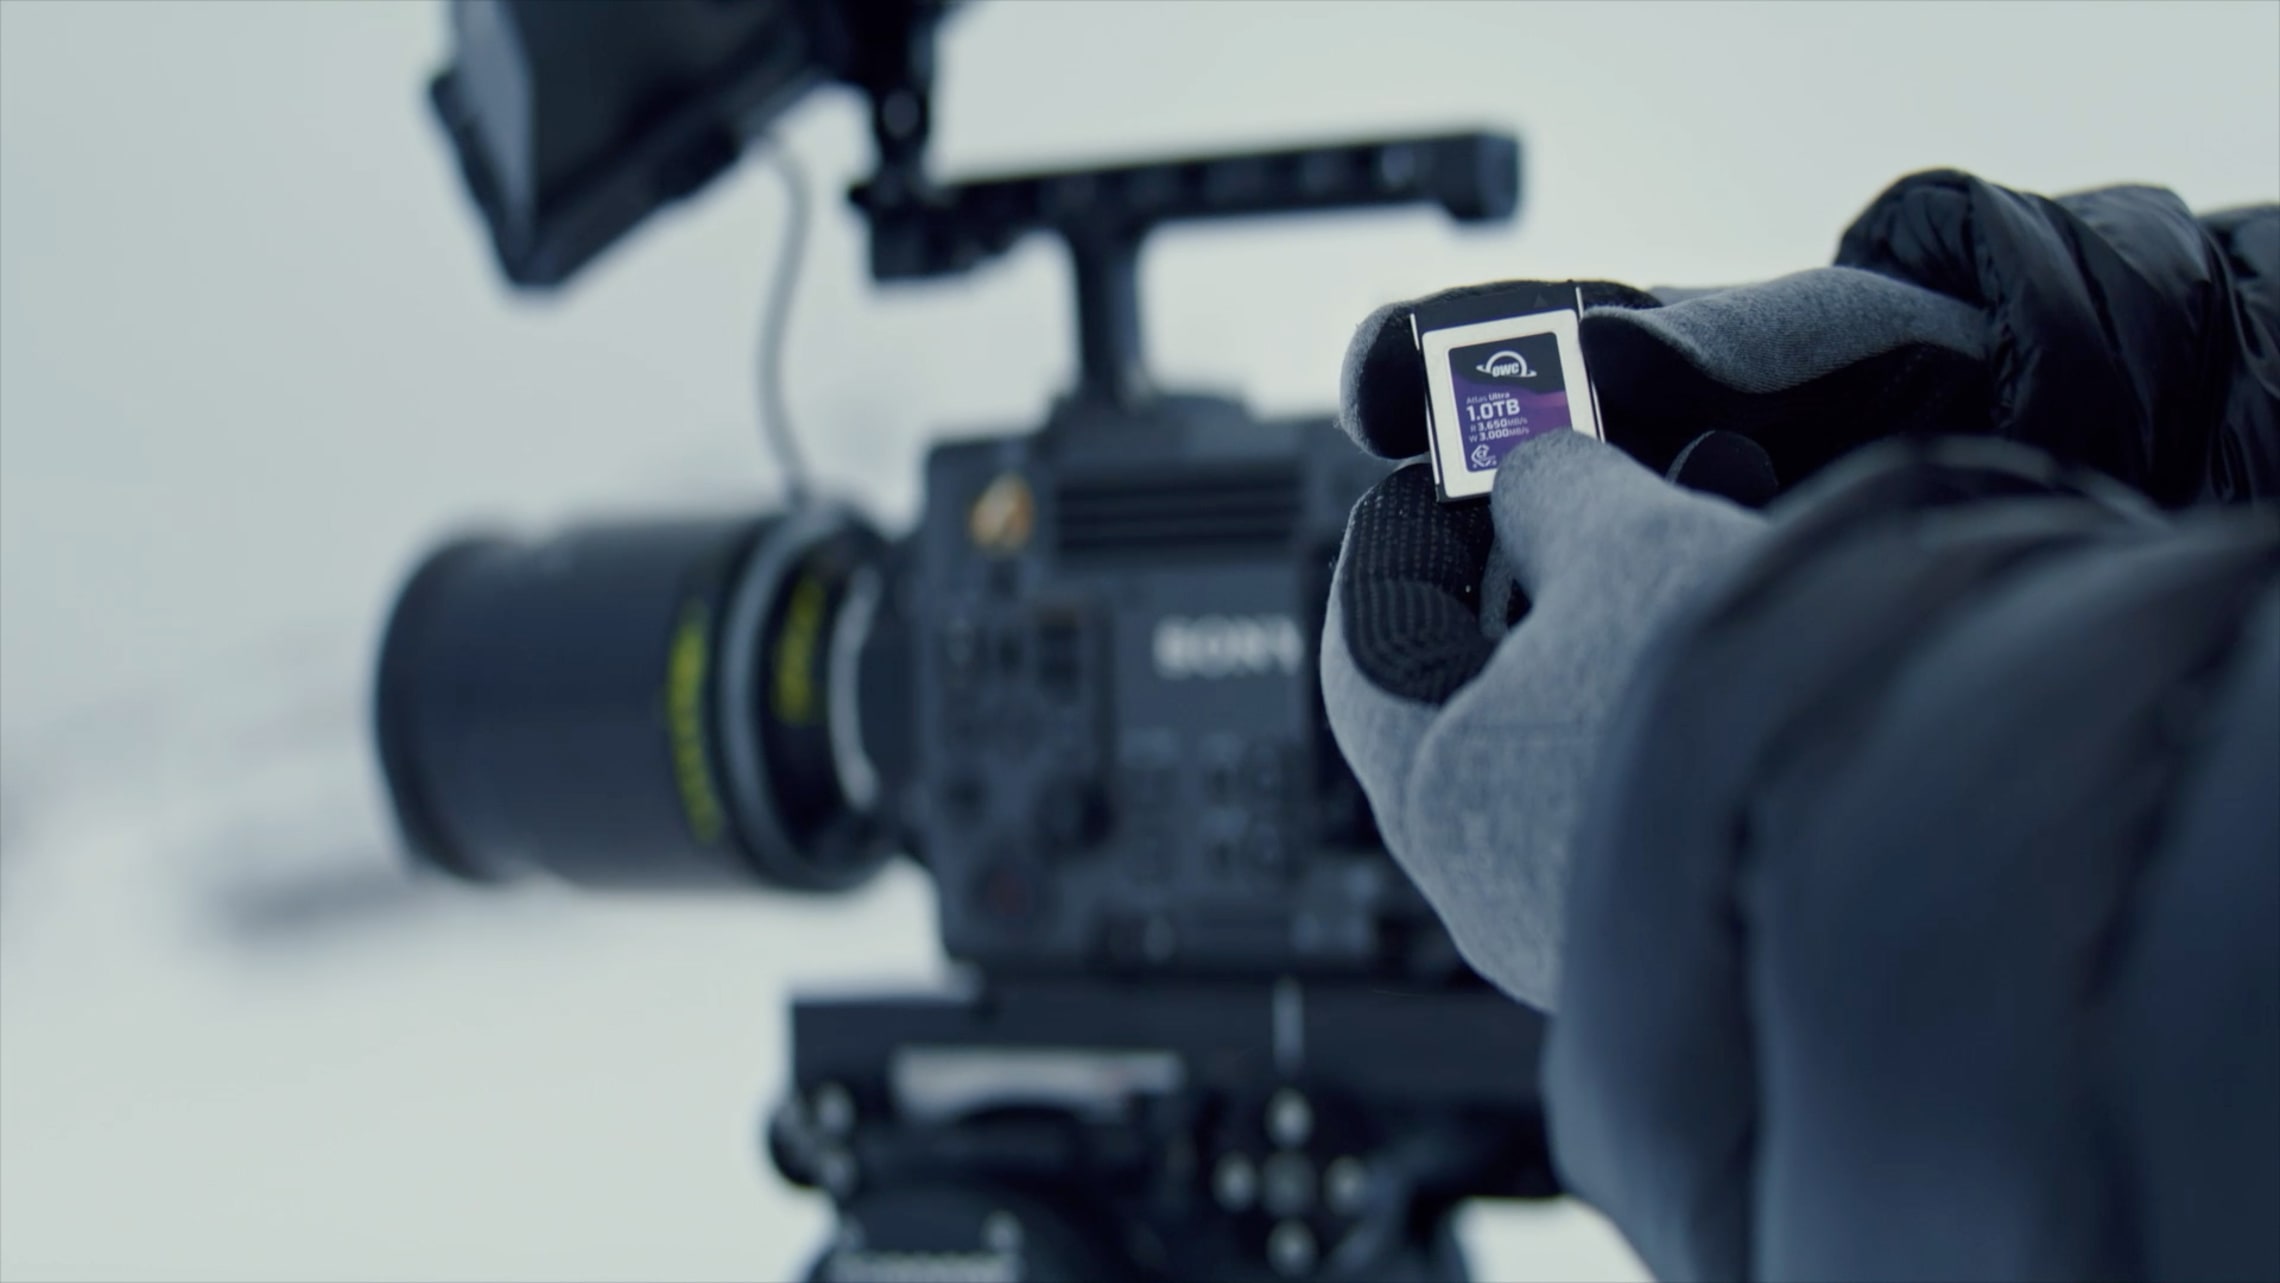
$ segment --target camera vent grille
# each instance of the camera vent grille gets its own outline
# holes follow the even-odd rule
[[[1300,477],[1296,467],[1277,466],[1170,474],[1065,479],[1055,489],[1056,545],[1062,557],[1074,560],[1191,555],[1201,557],[1288,547],[1299,528],[1303,502]]]

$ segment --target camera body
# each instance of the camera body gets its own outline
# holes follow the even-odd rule
[[[482,882],[533,870],[599,888],[840,890],[905,852],[934,876],[944,950],[964,967],[953,992],[795,1000],[791,1092],[767,1125],[767,1150],[784,1177],[829,1193],[841,1227],[814,1265],[815,1279],[1131,1280],[1304,1278],[1441,1281],[1466,1277],[1450,1219],[1465,1198],[1556,1194],[1535,1078],[1543,1022],[1480,981],[1378,840],[1365,799],[1329,736],[1315,667],[1336,549],[1353,502],[1386,471],[1322,420],[1259,422],[1231,401],[1157,390],[1141,368],[1137,257],[1148,232],[1164,223],[1428,203],[1468,223],[1509,218],[1520,195],[1517,140],[1473,131],[935,183],[921,165],[939,0],[656,0],[651,5],[465,0],[453,8],[457,60],[430,91],[509,280],[557,285],[656,208],[698,188],[807,86],[828,75],[870,96],[879,170],[849,194],[871,227],[870,273],[881,282],[965,272],[1039,231],[1068,247],[1077,316],[1077,383],[1036,430],[942,444],[929,454],[919,524],[891,541],[849,509],[802,498],[781,512],[578,526],[541,539],[465,538],[433,552],[401,591],[382,643],[374,706],[377,747],[406,846],[427,866]]]
[[[967,993],[796,1001],[792,1015],[794,1091],[770,1124],[769,1150],[782,1174],[832,1194],[841,1223],[813,1278],[900,1278],[930,1267],[1005,1279],[1346,1278],[1443,1280],[1465,1275],[1447,1215],[1463,1198],[1555,1194],[1533,1077],[1542,1023],[1475,979],[1376,837],[1365,800],[1327,733],[1315,665],[1329,578],[1349,507],[1385,471],[1323,420],[1258,422],[1226,400],[1159,396],[1136,412],[1070,399],[1035,433],[944,443],[929,454],[923,517],[894,554],[886,604],[867,629],[864,690],[892,691],[888,669],[907,671],[911,726],[864,718],[914,755],[878,766],[896,826],[935,878],[945,950],[975,967]]]
[[[382,759],[405,836],[429,865],[484,881],[534,868],[595,888],[842,888],[901,850],[934,876],[944,950],[966,967],[951,992],[797,999],[792,1010],[793,1083],[767,1138],[778,1171],[831,1196],[842,1227],[816,1265],[819,1279],[905,1278],[948,1259],[977,1279],[1464,1278],[1450,1216],[1463,1199],[1556,1194],[1535,1077],[1542,1021],[1481,983],[1376,838],[1365,801],[1327,734],[1314,664],[1335,549],[1350,504],[1383,471],[1324,421],[1255,422],[1228,401],[1162,395],[1133,410],[1072,397],[1036,432],[943,444],[929,455],[923,516],[905,538],[889,542],[844,508],[813,504],[777,514],[578,527],[538,540],[468,539],[436,551],[401,593],[383,644],[377,707]]]
[[[1350,505],[1384,472],[1325,421],[1257,422],[1232,403],[1199,397],[1158,397],[1139,410],[1110,410],[1072,399],[1037,433],[941,445],[927,461],[924,516],[909,540],[907,596],[918,757],[902,807],[904,827],[939,885],[944,948],[995,973],[1137,975],[1450,975],[1459,965],[1421,898],[1382,852],[1360,791],[1329,738],[1315,666],[1330,572]]]

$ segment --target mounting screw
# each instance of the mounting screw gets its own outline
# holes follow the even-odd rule
[[[1361,1209],[1367,1198],[1370,1176],[1368,1169],[1361,1159],[1350,1155],[1337,1158],[1326,1169],[1324,1181],[1324,1196],[1331,1210],[1338,1215],[1353,1215]]]
[[[1406,145],[1395,144],[1383,148],[1377,155],[1374,175],[1381,190],[1392,191],[1405,187],[1417,176],[1418,159],[1414,150]]]
[[[1020,1221],[1011,1212],[1001,1209],[992,1212],[984,1221],[982,1234],[985,1247],[992,1252],[1008,1256],[1017,1255],[1021,1250],[1024,1236]]]
[[[879,121],[891,137],[898,139],[907,138],[915,131],[920,121],[920,106],[916,97],[909,89],[899,88],[894,90],[879,103]]]
[[[853,1193],[859,1169],[853,1156],[843,1149],[833,1148],[819,1154],[816,1165],[819,1180],[828,1193],[841,1199]]]
[[[851,1093],[843,1086],[834,1082],[828,1082],[821,1085],[814,1091],[810,1107],[817,1126],[824,1134],[835,1137],[845,1136],[852,1130],[856,1114],[855,1105]]]
[[[1303,1215],[1311,1209],[1315,1195],[1315,1170],[1303,1153],[1285,1151],[1276,1154],[1264,1163],[1260,1183],[1262,1204],[1270,1216],[1283,1217]]]
[[[1144,926],[1142,940],[1142,952],[1149,962],[1160,965],[1169,962],[1177,951],[1178,941],[1176,929],[1167,917],[1160,913],[1149,916]]]
[[[1284,1088],[1276,1092],[1269,1102],[1267,1121],[1269,1135],[1277,1145],[1293,1148],[1304,1145],[1311,1134],[1313,1122],[1311,1107],[1305,1097],[1294,1089]]]
[[[1213,1187],[1216,1199],[1223,1209],[1232,1212],[1241,1211],[1249,1207],[1257,1191],[1257,1172],[1248,1157],[1240,1153],[1228,1153],[1219,1160],[1214,1173]]]
[[[1267,1249],[1270,1264],[1279,1273],[1287,1277],[1297,1277],[1309,1272],[1315,1263],[1317,1248],[1313,1234],[1303,1222],[1287,1220],[1277,1224],[1270,1233]]]

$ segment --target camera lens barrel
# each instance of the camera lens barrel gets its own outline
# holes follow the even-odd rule
[[[814,891],[848,886],[872,873],[892,845],[877,802],[881,789],[860,742],[862,654],[878,637],[885,545],[871,528],[841,508],[813,507],[757,518],[636,522],[577,526],[534,543],[492,537],[460,540],[432,552],[400,592],[383,640],[374,702],[379,754],[400,828],[418,859],[465,878],[496,881],[534,868],[591,887],[690,888],[747,882]]]

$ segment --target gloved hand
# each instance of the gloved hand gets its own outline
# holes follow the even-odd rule
[[[1855,448],[1889,436],[1990,435],[2023,442],[2126,483],[2169,507],[2205,500],[2269,499],[2280,492],[2280,206],[2265,204],[2196,218],[2173,193],[2146,186],[2115,187],[2044,199],[1945,169],[1906,177],[1875,199],[1843,235],[1835,266],[1725,290],[1647,292],[1611,282],[1582,282],[1581,344],[1595,379],[1607,440],[1662,471],[1707,427],[1740,434],[1760,446],[1784,491]],[[1345,363],[1346,427],[1367,450],[1392,459],[1424,453],[1423,374],[1409,330],[1410,302],[1384,307],[1361,325]],[[1457,298],[1495,288],[1471,285],[1435,297]]]
[[[1732,504],[1686,494],[1657,480],[1647,467],[1754,507],[1859,443],[1898,433],[1983,430],[1988,417],[1982,318],[1973,307],[1916,286],[1834,267],[1669,302],[1619,283],[1582,282],[1582,343],[1612,449],[1569,433],[1527,443],[1508,458],[1488,507],[1443,508],[1422,466],[1393,474],[1357,506],[1345,540],[1324,640],[1323,675],[1332,729],[1370,798],[1386,838],[1477,969],[1517,997],[1548,1009],[1556,980],[1570,828],[1611,706],[1648,638],[1697,586],[1715,576],[1759,523]],[[1343,425],[1367,451],[1394,459],[1425,452],[1423,375],[1404,302],[1380,310],[1361,325],[1345,360]],[[1504,635],[1515,578],[1530,607],[1524,621]],[[1437,297],[1459,297],[1495,287],[1466,287]]]
[[[1612,448],[1569,433],[1526,443],[1507,457],[1488,507],[1441,507],[1423,466],[1395,473],[1358,503],[1347,532],[1325,633],[1322,671],[1332,730],[1370,799],[1390,848],[1423,890],[1474,967],[1515,996],[1548,1010],[1558,972],[1570,833],[1610,709],[1650,637],[1685,599],[1729,564],[1761,523],[1733,504],[1689,494],[1655,479],[1654,471],[1755,507],[1854,447],[1889,435],[1986,430],[1990,417],[1983,316],[1969,304],[1861,270],[1830,268],[1670,301],[1612,282],[1581,282],[1582,346]],[[1396,459],[1426,451],[1423,372],[1404,302],[1377,311],[1359,329],[1345,359],[1343,426],[1366,451]],[[1515,577],[1527,615],[1506,635]],[[1435,296],[1446,300],[1495,288],[1474,286]]]
[[[2280,1205],[2280,793],[2280,515],[2269,508],[2195,514],[2170,526],[2118,485],[2002,442],[1889,445],[1842,465],[1790,500],[1725,583],[1661,631],[1610,722],[1592,791],[1578,820],[1561,991],[1542,1070],[1548,1123],[1563,1185],[1614,1219],[1658,1279],[2280,1278],[2271,1208]]]
[[[1727,501],[1681,491],[1607,445],[1566,431],[1524,442],[1506,456],[1488,505],[1446,506],[1437,502],[1429,469],[1420,463],[1394,472],[1361,499],[1351,517],[1333,583],[1320,667],[1332,731],[1370,799],[1388,847],[1410,872],[1473,967],[1517,998],[1548,1010],[1558,977],[1571,833],[1611,712],[1647,642],[1686,601],[1718,578],[1758,536],[1763,520]]]
[[[1819,268],[1754,285],[1690,293],[1665,303],[1652,294],[1611,282],[1582,282],[1580,337],[1608,441],[1656,471],[1672,473],[1708,430],[1721,431],[1726,455],[1713,488],[1756,506],[1859,446],[1890,436],[1987,433],[1993,423],[1985,319],[1978,308],[1923,287],[1852,268]],[[1393,460],[1425,453],[1424,376],[1408,318],[1417,301],[1383,307],[1361,324],[1345,358],[1342,425],[1366,451]],[[1736,486],[1737,436],[1756,446],[1762,480]],[[1472,285],[1433,296],[1434,301],[1461,298],[1499,287]]]

